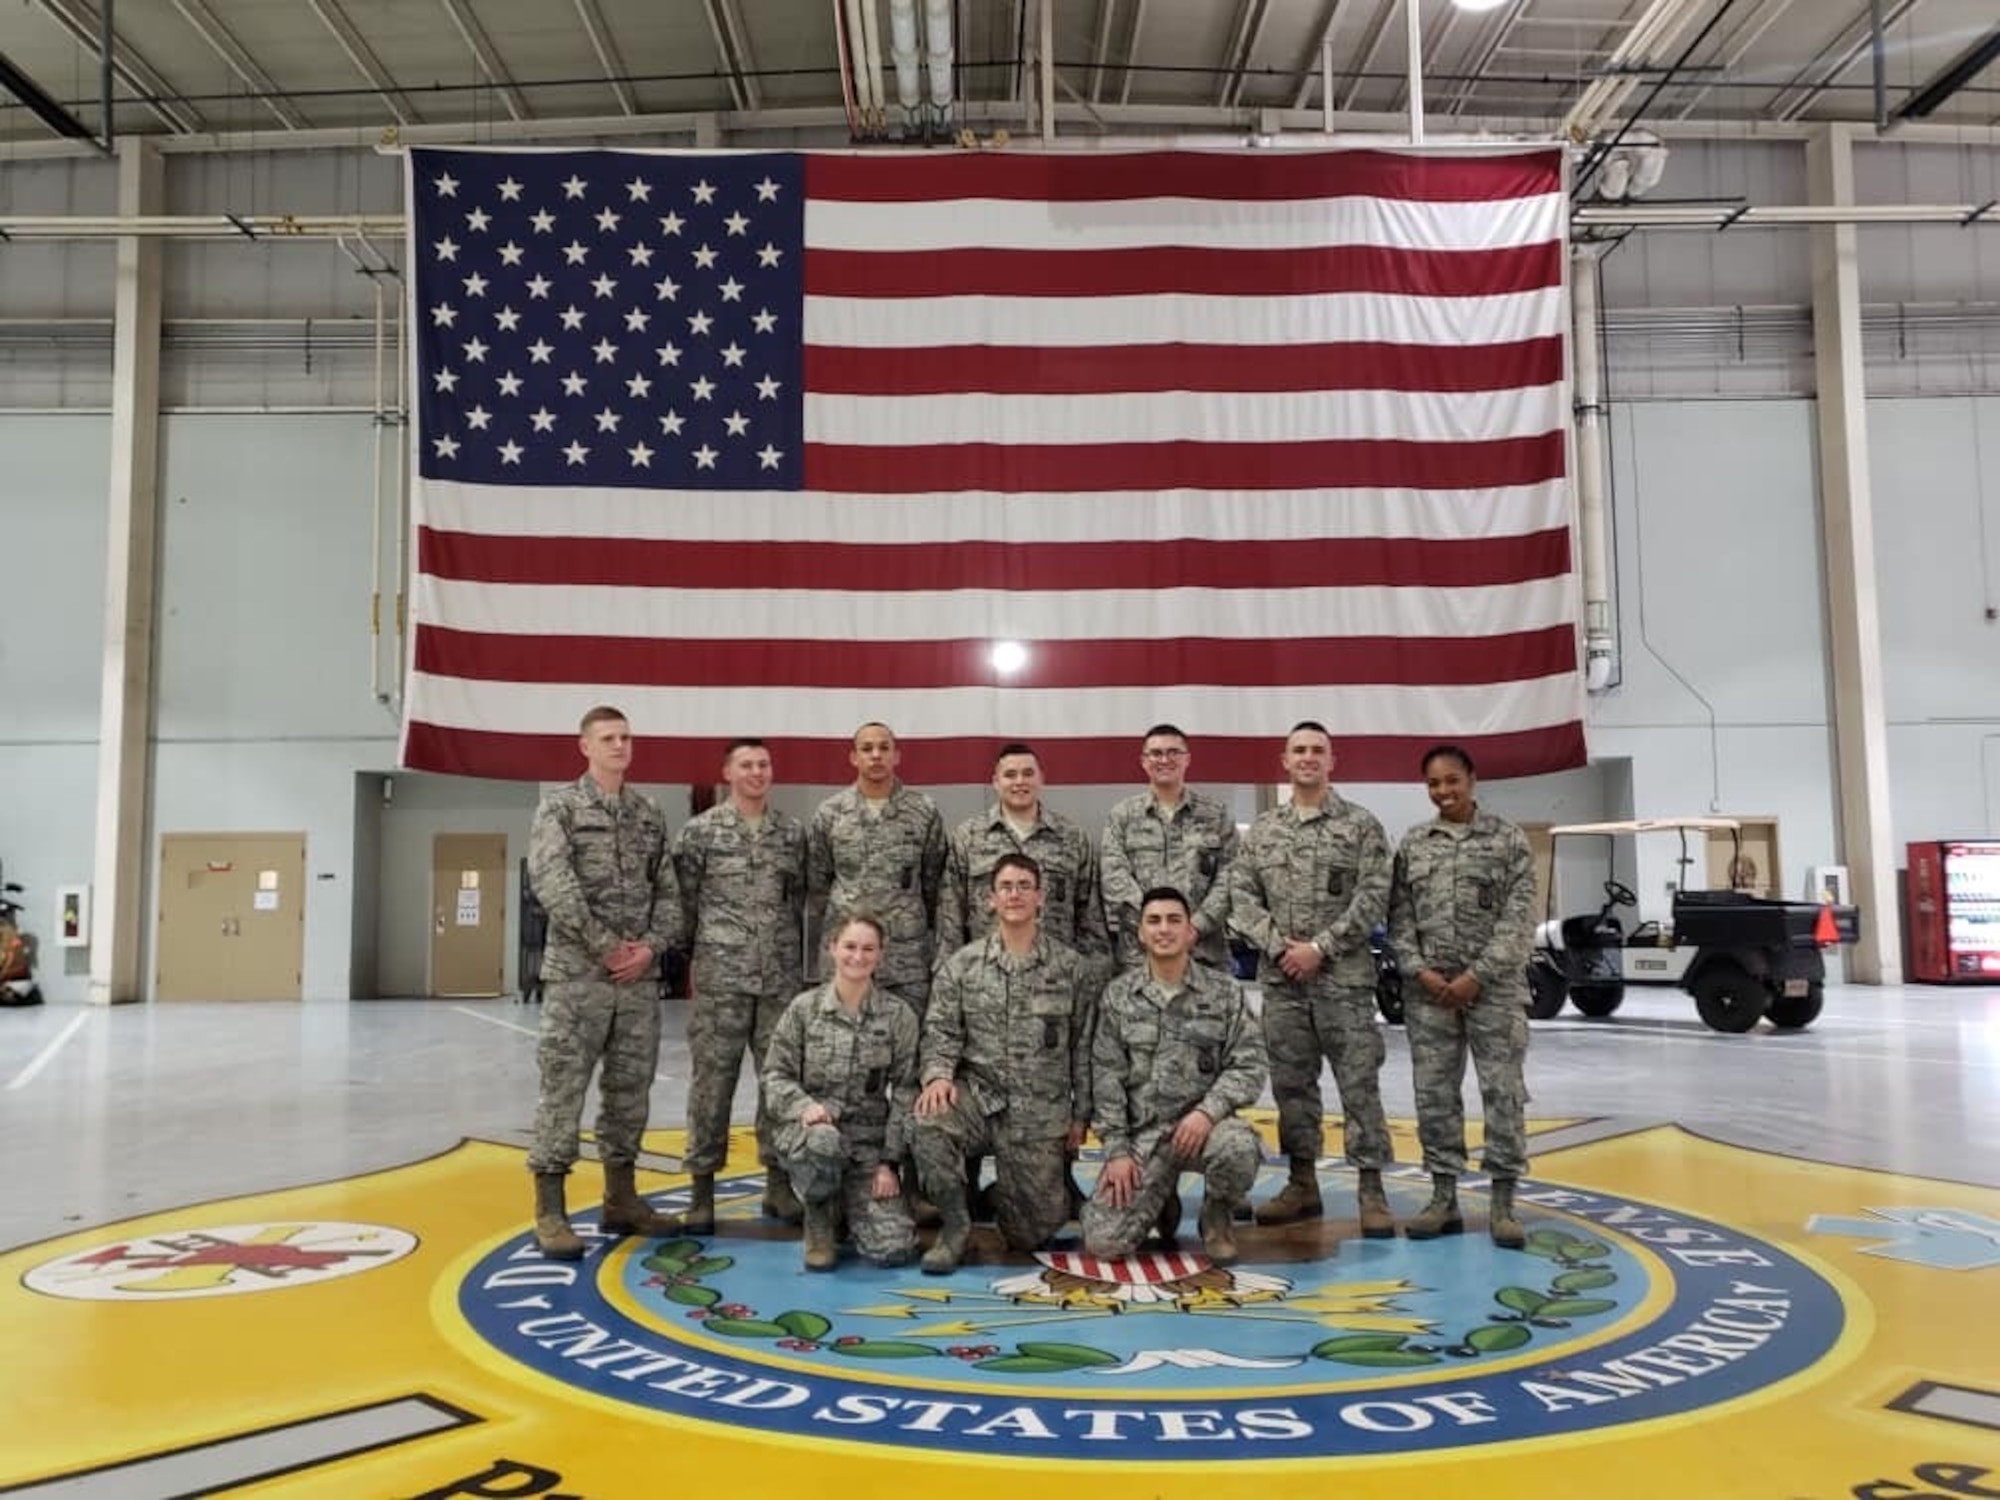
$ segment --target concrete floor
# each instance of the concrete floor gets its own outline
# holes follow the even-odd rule
[[[167,1004],[106,1010],[65,1007],[0,1012],[0,1104],[9,1191],[0,1197],[0,1249],[197,1201],[338,1178],[424,1158],[469,1137],[521,1144],[534,1100],[534,1006],[434,1000],[280,1005]],[[2000,990],[1830,987],[1824,1016],[1807,1032],[1723,1036],[1705,1029],[1678,991],[1636,991],[1615,1018],[1536,1023],[1530,1070],[1534,1117],[1632,1123],[1672,1121],[1720,1141],[1845,1164],[2000,1186]],[[681,1126],[688,1067],[681,1005],[671,1004],[652,1117],[655,1127]],[[1392,1117],[1413,1114],[1407,1053],[1399,1029],[1392,1027],[1384,1093]],[[738,1118],[750,1116],[748,1080],[738,1095]]]

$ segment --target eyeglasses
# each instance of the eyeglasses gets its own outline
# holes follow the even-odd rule
[[[1186,758],[1189,753],[1186,749],[1176,748],[1166,749],[1147,749],[1142,752],[1144,758],[1151,761],[1173,762]]]

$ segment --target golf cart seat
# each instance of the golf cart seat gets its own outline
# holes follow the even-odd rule
[[[1623,923],[1615,916],[1579,915],[1563,919],[1561,923],[1562,942],[1565,948],[1573,952],[1620,947],[1623,937]]]

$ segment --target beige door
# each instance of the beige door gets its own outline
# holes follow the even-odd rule
[[[496,996],[505,992],[505,968],[507,840],[505,834],[437,834],[433,846],[430,970],[430,994],[439,997]]]
[[[1739,889],[1760,897],[1775,897],[1783,895],[1782,872],[1779,865],[1778,821],[1774,818],[1740,818],[1740,848],[1727,832],[1711,832],[1707,839],[1705,872],[1711,889]]]
[[[211,1000],[300,999],[302,987],[305,873],[304,834],[169,834],[162,837],[155,993],[161,1000]]]

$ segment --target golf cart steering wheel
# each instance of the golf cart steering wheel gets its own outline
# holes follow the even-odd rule
[[[1636,907],[1638,903],[1635,893],[1628,887],[1616,880],[1607,880],[1603,888],[1605,896],[1612,905],[1617,906]]]

